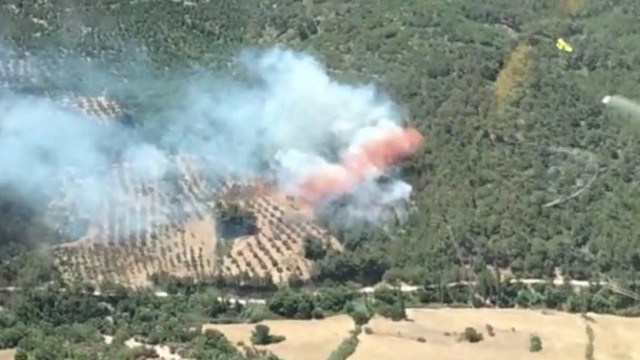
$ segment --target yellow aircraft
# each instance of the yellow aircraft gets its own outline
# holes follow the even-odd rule
[[[563,39],[562,38],[558,38],[556,42],[556,46],[559,50],[568,52],[572,52],[573,51],[573,47]]]

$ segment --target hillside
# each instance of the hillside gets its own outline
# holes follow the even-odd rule
[[[0,159],[0,221],[1,349],[18,348],[16,358],[79,359],[137,359],[154,354],[125,349],[124,341],[135,335],[141,343],[171,345],[190,358],[274,359],[250,346],[237,348],[236,339],[250,337],[255,325],[233,324],[223,333],[194,331],[208,322],[267,323],[288,339],[267,347],[286,360],[296,358],[298,342],[321,348],[314,356],[356,360],[401,345],[408,357],[426,350],[444,359],[471,353],[489,358],[502,351],[516,356],[584,356],[588,324],[596,339],[595,358],[625,359],[635,352],[627,333],[636,326],[634,320],[600,316],[589,324],[587,312],[638,315],[640,227],[632,218],[640,206],[636,154],[640,154],[637,114],[624,114],[600,102],[606,94],[638,99],[639,3],[634,1],[580,0],[339,1],[335,0],[52,1],[0,1],[0,148],[12,153]],[[377,182],[404,180],[412,188],[410,209],[387,221],[353,221],[347,208],[360,200],[357,193],[340,198],[315,216],[262,184],[274,180],[252,175],[270,167],[280,138],[290,137],[297,147],[320,149],[324,158],[335,159],[345,140],[313,135],[334,126],[328,114],[357,114],[362,104],[380,105],[370,113],[385,113],[385,99],[351,103],[340,110],[314,86],[325,78],[309,76],[312,66],[290,70],[302,84],[290,94],[254,90],[274,79],[243,72],[238,63],[249,57],[244,50],[271,49],[278,46],[309,54],[328,69],[330,83],[345,87],[373,83],[397,108],[392,113],[423,133],[427,144]],[[436,322],[429,334],[483,327],[485,322],[504,332],[475,345],[427,335],[425,343],[383,336],[379,333],[423,331]],[[354,353],[349,335],[307,338],[322,317],[346,313],[364,329]],[[436,304],[454,307],[542,307],[582,314],[543,315],[529,311],[474,309],[415,310],[406,308]],[[393,290],[374,292],[375,303],[358,290],[382,281],[409,283],[416,290],[406,294]],[[232,116],[210,113],[208,94],[216,94]],[[162,151],[166,176],[153,176],[154,148]],[[528,348],[532,331],[541,335],[544,351],[533,355]],[[292,56],[274,64],[259,63],[266,74],[280,72]],[[266,125],[252,126],[247,117],[261,115],[258,109],[273,117]],[[256,296],[243,302],[219,301],[229,293]],[[306,108],[299,93],[317,100],[325,109]],[[287,323],[265,322],[284,319],[315,319],[287,329]],[[15,94],[28,100],[18,113],[11,106]],[[215,142],[228,133],[235,136],[228,149]],[[558,37],[573,45],[572,53],[557,48]],[[258,99],[282,97],[261,109]],[[543,331],[550,318],[558,319],[554,331]],[[104,344],[102,336],[114,336],[114,344]],[[509,326],[527,329],[509,333]]]
[[[603,94],[618,93],[634,98],[633,40],[633,3],[609,7],[597,1],[567,2],[565,6],[542,3],[518,4],[496,1],[477,6],[474,2],[422,2],[347,4],[327,1],[318,3],[300,2],[263,3],[249,10],[243,1],[228,5],[231,16],[222,18],[206,10],[213,3],[167,3],[147,9],[148,3],[84,5],[78,7],[77,18],[89,24],[100,9],[100,24],[85,31],[93,36],[75,34],[74,25],[63,25],[60,8],[34,6],[10,13],[5,35],[19,43],[36,45],[48,41],[95,54],[98,45],[107,58],[128,55],[124,42],[143,41],[149,58],[158,65],[199,62],[208,66],[222,65],[241,44],[283,43],[315,53],[340,78],[352,81],[375,81],[409,111],[412,122],[427,135],[427,148],[403,166],[403,174],[414,186],[417,211],[390,242],[385,234],[366,240],[386,255],[385,266],[408,280],[421,282],[436,277],[469,277],[458,269],[464,264],[479,269],[485,264],[509,269],[517,275],[539,277],[552,274],[558,267],[575,279],[597,278],[601,273],[627,279],[636,269],[635,223],[629,217],[635,205],[633,122],[614,112],[605,112],[599,101]],[[149,10],[163,24],[163,17],[182,15],[184,23],[149,29],[134,22],[136,14]],[[561,52],[553,46],[555,37],[562,37],[574,45],[574,53]],[[29,32],[10,33],[17,28],[39,30],[37,37],[30,38]],[[204,41],[209,28],[217,29],[212,43]],[[42,18],[49,26],[44,31],[30,17]],[[588,183],[588,188],[577,197],[564,200]],[[365,256],[353,243],[350,256]],[[109,28],[109,22],[118,17],[118,28]],[[216,46],[217,61],[207,49]]]
[[[119,178],[121,197],[117,199],[110,198],[103,206],[103,213],[91,221],[85,233],[76,240],[54,247],[57,267],[67,281],[91,282],[97,285],[105,281],[137,286],[149,285],[152,276],[161,274],[199,279],[225,278],[231,285],[234,281],[245,282],[249,279],[269,279],[276,284],[286,283],[294,277],[303,281],[309,280],[313,262],[305,258],[304,243],[309,236],[319,240],[321,247],[328,249],[341,249],[340,243],[311,219],[294,217],[299,211],[285,200],[270,194],[251,194],[251,185],[227,183],[219,188],[203,179],[197,159],[187,156],[174,157],[174,165],[180,169],[182,191],[178,193],[163,193],[162,185],[132,180],[130,165],[126,164],[113,170]],[[240,221],[240,234],[233,234],[223,228],[233,221]],[[148,219],[169,214],[170,223],[154,224]],[[231,214],[233,206],[252,215],[254,223],[249,223],[241,213]],[[233,190],[248,193],[247,199],[232,194]],[[231,220],[222,219],[228,212]],[[127,232],[132,228],[137,230],[131,235]],[[56,212],[65,211],[57,205]],[[180,212],[184,213],[180,218],[174,215]]]

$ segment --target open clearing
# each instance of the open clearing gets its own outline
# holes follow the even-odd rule
[[[429,354],[429,359],[448,360],[471,358],[477,360],[514,359],[584,359],[587,345],[586,324],[591,325],[595,335],[594,346],[596,359],[616,359],[625,360],[635,358],[640,354],[640,344],[634,340],[640,328],[640,319],[635,319],[598,315],[589,315],[594,321],[587,321],[578,314],[570,314],[560,312],[508,309],[413,309],[406,311],[413,322],[395,322],[378,318],[372,320],[368,325],[373,331],[372,335],[362,334],[357,351],[349,360],[366,360],[374,358],[396,358],[401,357],[406,360],[424,359],[425,354]],[[468,326],[473,327],[483,334],[484,340],[478,343],[457,342],[458,336]],[[529,348],[530,334],[538,334],[542,340],[543,350],[538,353],[530,353]],[[489,336],[487,329],[487,324],[493,327],[496,336]],[[415,340],[422,336],[427,342],[421,343]]]
[[[640,358],[640,344],[637,340],[637,335],[640,331],[640,319],[590,314],[591,321],[583,319],[581,315],[550,311],[507,309],[408,309],[407,313],[412,321],[395,322],[376,317],[366,325],[374,332],[368,336],[364,331],[359,337],[360,342],[356,351],[348,360],[395,359],[422,360],[427,357],[432,360],[455,360],[464,359],[485,360],[558,360],[584,360],[588,341],[586,328],[589,324],[594,332],[594,358],[601,360],[631,360]],[[325,360],[354,326],[352,320],[344,315],[320,321],[265,321],[273,334],[287,336],[283,343],[266,346],[271,351],[286,360]],[[248,345],[253,325],[243,324],[208,326],[223,331],[232,342],[244,341]],[[478,343],[458,342],[458,335],[470,326],[482,333],[484,340]],[[529,346],[531,333],[539,335],[542,341],[543,351],[531,354]],[[494,336],[488,335],[487,324],[493,328]],[[427,341],[423,343],[417,341],[418,336]]]
[[[341,341],[349,335],[349,331],[355,327],[351,318],[345,315],[340,315],[321,320],[281,320],[265,321],[261,323],[270,327],[272,334],[285,336],[286,340],[278,344],[274,344],[258,348],[266,348],[285,360],[326,360],[331,352],[339,345]],[[224,333],[230,341],[236,344],[241,341],[250,346],[251,333],[255,325],[249,324],[225,324],[223,325],[207,325],[202,329],[216,329]]]
[[[6,349],[4,350],[0,350],[0,360],[12,360],[14,359],[15,351],[14,349]]]

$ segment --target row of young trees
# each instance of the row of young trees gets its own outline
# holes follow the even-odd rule
[[[378,286],[373,294],[373,301],[394,307],[400,304],[402,309],[408,306],[433,306],[440,305],[465,307],[530,308],[546,308],[574,312],[593,312],[635,316],[640,310],[638,289],[632,285],[622,287],[614,284],[596,283],[586,284],[582,283],[574,284],[568,280],[561,284],[554,283],[552,280],[527,282],[510,279],[497,280],[492,272],[484,271],[472,281],[454,281],[445,277],[433,278],[413,290],[399,293],[395,286],[386,285]],[[319,318],[345,311],[347,304],[368,298],[361,289],[360,285],[352,282],[337,282],[326,280],[322,284],[311,287],[291,286],[287,288],[277,288],[267,277],[258,282],[246,284],[244,288],[234,285],[224,289],[238,295],[265,299],[271,313],[286,318],[308,319]],[[163,281],[156,283],[163,289],[171,289],[170,293],[188,295],[197,293],[200,289],[223,284],[223,282],[197,282],[193,279],[175,278],[164,274]],[[381,314],[399,313],[397,309],[383,308]]]

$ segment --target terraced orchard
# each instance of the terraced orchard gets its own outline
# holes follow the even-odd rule
[[[304,280],[310,277],[312,262],[304,258],[303,241],[308,236],[313,236],[321,240],[324,247],[332,249],[340,249],[340,245],[336,238],[318,226],[301,212],[295,205],[295,200],[271,194],[258,194],[255,196],[238,200],[235,204],[255,215],[256,230],[254,234],[240,237],[234,241],[228,254],[222,257],[221,272],[222,276],[235,276],[243,273],[253,277],[270,274],[275,282],[283,282],[288,280],[290,276],[294,275]],[[230,185],[235,188],[234,192],[242,192],[242,185]],[[228,193],[231,189],[222,192]]]
[[[106,96],[94,96],[90,97],[82,96],[74,96],[66,95],[55,98],[54,100],[67,108],[79,111],[90,116],[100,122],[107,122],[114,119],[118,119],[122,120],[127,114],[123,108],[115,101]]]
[[[111,197],[103,206],[99,221],[89,225],[85,234],[76,241],[64,244],[55,249],[58,266],[68,280],[93,281],[108,280],[132,286],[141,286],[146,284],[150,275],[162,272],[177,276],[190,276],[196,278],[215,276],[249,278],[270,276],[277,283],[286,282],[293,274],[302,280],[310,278],[312,262],[304,258],[303,241],[306,236],[312,235],[322,240],[327,248],[339,249],[340,245],[336,239],[308,219],[292,219],[297,211],[290,201],[267,194],[256,194],[231,203],[255,215],[255,228],[253,233],[230,239],[221,238],[216,217],[217,206],[229,204],[224,195],[229,192],[251,187],[250,185],[228,184],[215,190],[202,178],[193,158],[186,156],[175,156],[172,166],[181,174],[177,189],[172,187],[171,194],[163,192],[161,184],[148,183],[137,186],[127,174],[128,165],[118,166],[114,171],[121,197]]]
[[[202,160],[188,154],[180,154],[167,159],[162,175],[140,176],[149,164],[124,163],[116,159],[109,171],[89,179],[76,173],[78,168],[58,175],[64,180],[58,196],[50,204],[51,216],[65,242],[54,249],[58,268],[67,280],[99,282],[107,280],[131,286],[146,285],[150,276],[159,273],[197,278],[217,276],[245,279],[269,276],[278,284],[294,277],[304,280],[310,277],[312,263],[304,258],[303,241],[309,235],[321,240],[325,247],[339,249],[338,241],[295,208],[293,200],[277,197],[267,191],[256,191],[258,183],[221,183],[207,179],[208,172],[202,167]],[[56,87],[66,77],[62,59],[52,58],[46,61],[18,53],[5,53],[0,58],[0,86],[14,92],[46,97],[61,106],[80,113],[106,126],[124,121],[130,115],[117,102],[104,95],[90,96],[75,93]],[[221,228],[226,227],[219,214],[230,205],[253,215],[252,231],[229,237]],[[77,208],[78,192],[82,189],[96,189],[82,196],[91,198],[90,210]]]
[[[320,239],[326,248],[340,249],[340,242],[295,208],[295,200],[276,196],[267,191],[255,191],[261,188],[258,183],[231,183],[215,184],[206,179],[206,171],[196,157],[184,154],[171,157],[164,171],[168,176],[152,175],[153,181],[140,177],[135,164],[124,163],[115,165],[106,179],[101,179],[102,191],[108,189],[96,213],[81,217],[76,216],[71,199],[64,196],[78,189],[93,185],[82,182],[71,174],[60,198],[50,205],[51,212],[57,215],[59,231],[71,241],[55,248],[56,262],[63,276],[69,281],[99,282],[106,280],[131,286],[142,286],[147,284],[151,275],[161,273],[182,277],[187,276],[198,279],[216,277],[235,277],[241,280],[269,276],[276,283],[283,283],[294,277],[303,280],[311,278],[312,262],[304,258],[303,241],[308,235]],[[221,228],[226,225],[219,215],[230,205],[252,215],[255,219],[250,232],[232,236],[225,235]]]
[[[163,271],[179,276],[200,276],[213,273],[216,239],[213,215],[206,203],[199,200],[209,196],[208,189],[201,178],[197,177],[198,169],[194,158],[182,155],[171,159],[172,172],[183,175],[176,181],[177,189],[168,189],[159,181],[152,182],[136,178],[133,164],[118,164],[112,169],[110,181],[106,183],[112,187],[104,197],[97,212],[86,218],[67,218],[67,226],[82,234],[77,240],[60,246],[55,251],[60,268],[70,280],[98,281],[108,280],[131,285],[142,285],[150,274]],[[64,197],[50,207],[57,212],[71,207]],[[70,192],[73,186],[88,186],[71,182],[68,187]],[[79,230],[77,224],[88,224]],[[58,218],[71,217],[71,213]]]

